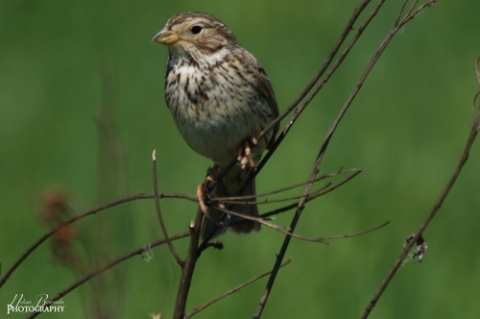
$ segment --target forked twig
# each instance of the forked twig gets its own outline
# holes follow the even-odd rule
[[[475,107],[476,112],[474,116],[470,133],[460,159],[450,179],[430,212],[415,233],[404,246],[400,254],[384,280],[365,309],[361,318],[363,319],[367,318],[388,286],[410,251],[413,247],[437,214],[452,188],[467,161],[475,140],[480,129],[480,105]],[[476,64],[476,70],[479,87],[479,91],[476,97],[480,95],[480,73],[478,70],[478,65],[480,62],[480,57]]]
[[[418,13],[420,9],[413,12],[413,16],[407,16],[397,25],[390,31],[375,53],[365,69],[354,89],[335,119],[331,126],[323,143],[321,146],[311,173],[310,182],[305,188],[304,195],[307,197],[310,192],[324,156],[330,141],[339,124],[357,95],[365,80],[383,52],[391,41],[393,37],[403,25],[412,19],[414,15]],[[287,235],[277,256],[272,273],[261,298],[256,313],[255,311],[254,319],[260,318],[269,296],[278,272],[278,268],[282,261],[292,237]],[[333,65],[331,70],[327,75],[325,80],[320,83],[303,104],[295,113],[289,123],[293,123],[296,119],[301,111],[305,108],[317,93],[328,78],[335,70],[352,47],[348,45],[342,54]],[[377,13],[384,1],[381,0],[372,11],[362,26],[358,29],[356,37],[350,43],[351,46],[359,37]],[[290,229],[293,233],[303,210],[306,201],[304,196],[298,203],[296,212],[291,222]],[[368,3],[368,1],[364,1],[361,7],[355,11],[354,17],[357,17]],[[427,6],[424,5],[420,7],[422,9]],[[435,1],[429,1],[426,3],[432,3]]]

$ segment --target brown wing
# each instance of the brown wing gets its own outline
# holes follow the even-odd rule
[[[268,103],[271,109],[273,116],[270,120],[271,121],[278,117],[279,113],[278,107],[275,95],[272,87],[266,73],[257,60],[252,54],[245,50],[244,53],[245,65],[252,65],[255,69],[253,70],[257,80],[257,87],[261,96],[263,96]],[[272,134],[270,140],[268,141],[267,148],[271,147],[276,136],[279,128],[279,124],[278,122],[272,130]]]

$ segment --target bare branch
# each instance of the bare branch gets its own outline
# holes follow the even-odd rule
[[[353,91],[338,114],[331,126],[329,131],[320,149],[311,173],[310,182],[306,187],[304,193],[305,196],[298,202],[297,210],[291,222],[290,231],[294,232],[297,223],[305,206],[307,196],[311,193],[311,189],[316,176],[320,169],[320,166],[333,134],[360,90],[364,82],[378,60],[394,36],[404,24],[411,19],[404,19],[400,25],[394,27],[388,34],[375,53],[365,69]],[[299,115],[308,105],[313,98],[323,86],[329,78],[338,67],[352,47],[380,9],[385,1],[381,0],[366,19],[362,26],[358,30],[355,36],[334,64],[330,72],[326,75],[324,80],[317,86],[299,109],[295,113],[289,123],[291,126]],[[292,237],[287,235],[278,254],[272,273],[265,289],[254,317],[256,319],[260,318],[273,286],[278,270],[278,268],[286,252]],[[359,9],[354,13],[354,17],[360,14]],[[281,140],[281,135],[275,144]],[[368,1],[361,3],[367,5]],[[403,5],[400,10],[403,10]]]
[[[342,235],[325,237],[325,238],[323,239],[328,240],[345,239],[346,238],[356,237],[367,234],[380,229],[386,226],[391,222],[387,221],[370,229],[369,229],[355,233]]]
[[[477,112],[474,119],[472,127],[463,152],[459,161],[450,179],[431,210],[415,233],[404,246],[404,247],[389,272],[372,299],[367,306],[361,318],[363,319],[367,318],[393,278],[407,256],[409,252],[418,241],[437,214],[459,176],[459,175],[467,161],[475,140],[480,129],[480,112]]]

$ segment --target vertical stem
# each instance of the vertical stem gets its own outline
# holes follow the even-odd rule
[[[199,207],[196,217],[195,221],[190,225],[190,242],[187,257],[184,264],[183,264],[178,293],[175,305],[175,309],[173,319],[181,319],[185,316],[186,304],[190,286],[197,259],[199,255],[198,252],[198,247],[200,235],[201,225],[203,214]]]

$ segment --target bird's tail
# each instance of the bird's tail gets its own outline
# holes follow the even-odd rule
[[[247,233],[260,230],[260,223],[227,214],[223,220],[223,223],[219,223],[224,213],[210,206],[208,214],[205,218],[202,231],[202,238],[209,237],[211,233],[215,233],[211,238],[216,237],[224,233],[227,228],[225,225],[231,225],[230,228],[237,233]],[[237,192],[248,177],[251,170],[248,168],[242,169],[236,164],[222,179],[218,181],[214,191],[216,197],[247,196],[251,196],[256,194],[255,185],[255,179],[238,195]],[[256,198],[246,198],[243,203],[234,204],[218,202],[226,209],[246,216],[258,217],[258,209],[256,204],[249,204],[248,202],[256,201]]]

